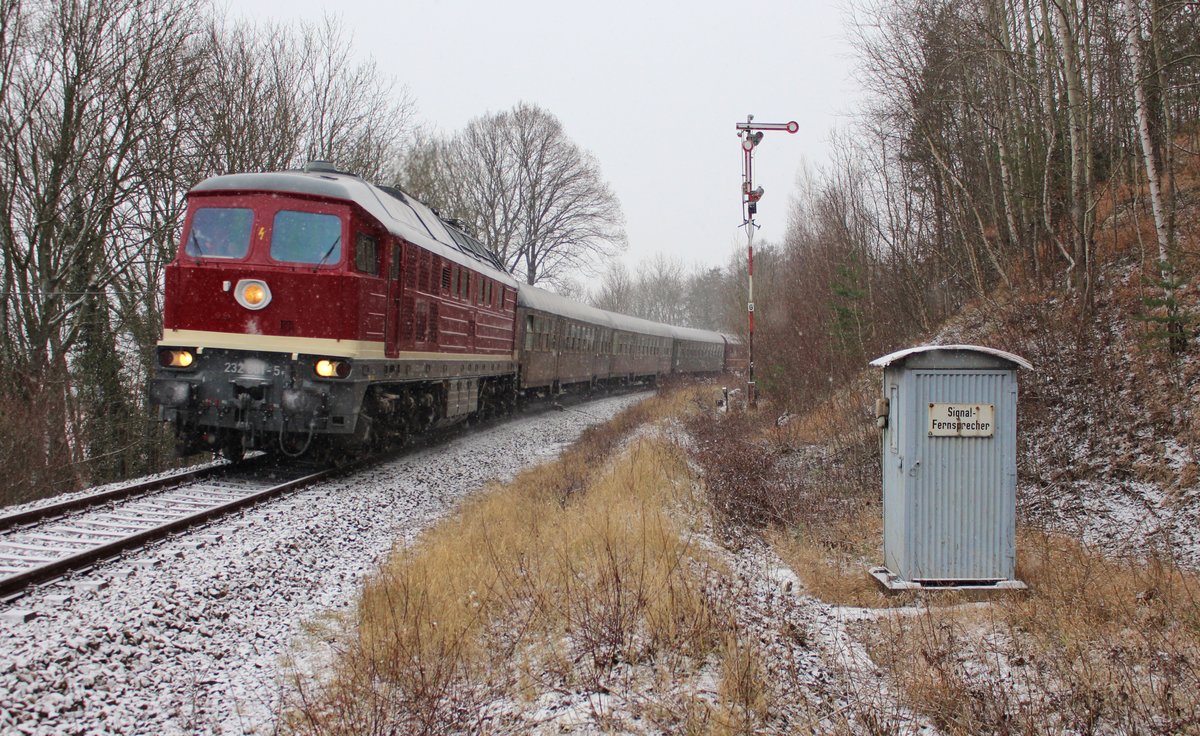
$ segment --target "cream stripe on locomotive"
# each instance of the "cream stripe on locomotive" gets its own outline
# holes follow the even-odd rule
[[[192,330],[166,329],[163,339],[157,344],[161,347],[191,347],[242,350],[342,357],[364,360],[386,360],[384,342],[266,335],[253,335]],[[442,353],[409,351],[401,351],[395,360],[501,362],[510,362],[515,360],[513,353],[495,354]]]

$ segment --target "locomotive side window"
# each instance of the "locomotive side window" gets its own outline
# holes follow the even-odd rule
[[[245,257],[248,251],[253,223],[253,211],[247,208],[229,208],[207,207],[198,209],[194,212],[190,231],[186,241],[186,251],[188,255],[204,258],[227,258],[232,259]]]
[[[398,244],[393,244],[391,248],[390,277],[394,280],[398,280],[400,276],[401,260],[401,250]]]
[[[355,259],[356,269],[360,272],[372,275],[378,275],[379,270],[377,242],[375,238],[360,233],[356,236],[355,251]]]
[[[342,222],[336,215],[282,210],[275,215],[272,233],[270,255],[275,261],[323,265],[340,263],[342,247]]]

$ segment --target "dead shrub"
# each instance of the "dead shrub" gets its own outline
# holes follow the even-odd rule
[[[619,686],[613,674],[619,666],[631,665],[669,673],[673,680],[693,676],[709,659],[724,660],[732,619],[710,587],[723,573],[688,542],[687,524],[695,522],[694,480],[682,451],[663,440],[636,439],[617,460],[603,453],[617,447],[643,419],[660,416],[664,405],[646,401],[605,428],[587,433],[555,463],[535,468],[463,505],[461,511],[432,529],[414,546],[398,551],[366,585],[355,614],[336,635],[332,671],[314,679],[298,676],[286,729],[298,733],[438,733],[477,730],[484,705],[499,698],[530,700],[547,691],[607,692]],[[685,695],[665,695],[642,710],[665,720],[664,727],[674,730],[702,714]],[[746,681],[732,689],[730,697],[752,704]],[[728,671],[744,680],[755,666],[743,661]]]
[[[712,506],[726,523],[770,530],[766,538],[804,581],[810,593],[830,602],[862,605],[883,603],[865,569],[879,559],[882,533],[878,434],[868,408],[872,406],[875,393],[868,382],[860,382],[833,395],[808,414],[777,426],[768,413],[696,414],[687,426],[693,439],[691,455],[704,471],[705,484]]]
[[[713,732],[717,734],[750,734],[761,733],[770,708],[770,689],[766,681],[767,673],[763,671],[762,659],[752,643],[736,636],[726,636],[722,661],[722,675],[719,693],[723,707],[716,717]]]
[[[985,609],[974,606],[923,609],[915,615],[894,615],[883,619],[871,645],[871,654],[901,685],[911,704],[947,733],[1113,732],[1167,734],[1200,732],[1200,583],[1195,574],[1156,560],[1138,562],[1111,560],[1069,538],[1027,531],[1020,535],[1018,576],[1032,586],[1030,594],[1000,599]]]

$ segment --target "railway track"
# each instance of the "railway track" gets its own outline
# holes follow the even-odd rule
[[[96,564],[188,528],[348,470],[344,467],[324,467],[313,464],[294,464],[286,469],[261,457],[239,466],[218,466],[179,473],[0,517],[0,598],[15,599],[24,588],[53,579],[70,572],[86,570]]]
[[[331,477],[356,470],[438,442],[467,430],[509,420],[508,415],[433,431],[406,446],[360,458],[348,464],[332,466],[309,461],[292,462],[286,468],[270,457],[257,457],[237,465],[219,465],[167,475],[15,513],[0,516],[0,604],[17,599],[26,588],[85,570],[129,551],[222,516]],[[520,412],[526,414],[568,409],[590,397],[569,396],[528,403]]]

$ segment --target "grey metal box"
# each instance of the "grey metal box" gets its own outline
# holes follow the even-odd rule
[[[988,583],[1011,580],[1015,573],[1015,533],[1017,368],[1033,368],[1026,360],[1005,351],[970,345],[914,347],[884,356],[870,363],[883,368],[883,388],[887,421],[882,433],[884,552],[886,568],[901,580],[935,584]]]

